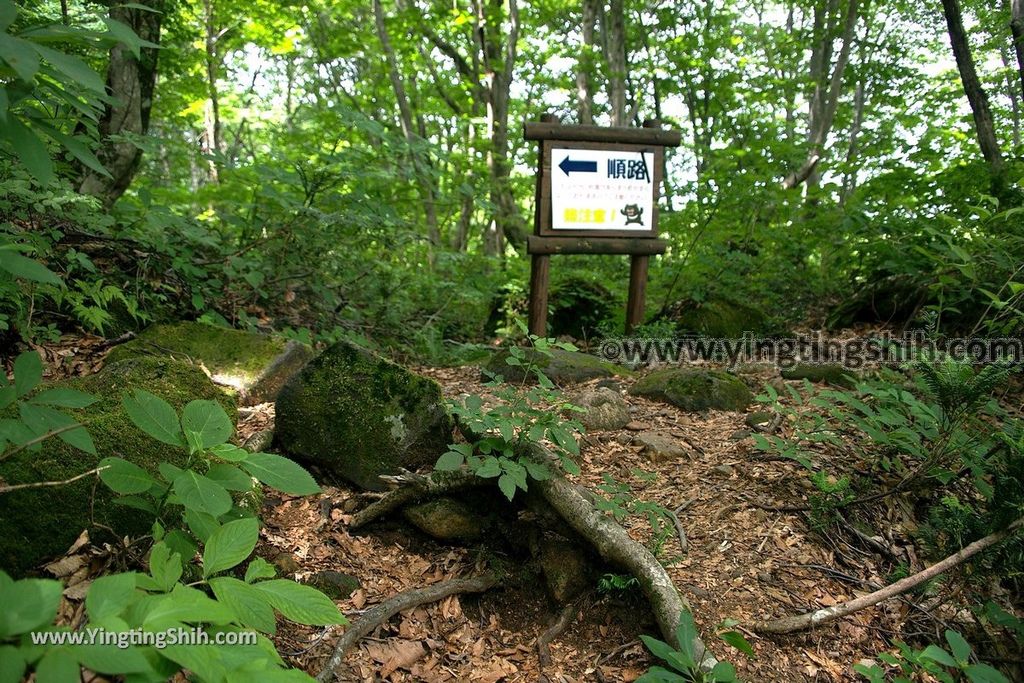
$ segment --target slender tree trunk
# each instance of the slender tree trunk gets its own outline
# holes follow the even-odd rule
[[[373,0],[373,8],[376,30],[387,65],[388,75],[399,107],[401,129],[407,142],[424,209],[430,244],[435,247],[440,244],[440,236],[436,211],[435,192],[432,180],[417,148],[417,136],[413,129],[413,115],[408,96],[398,66],[396,57],[384,21],[383,9],[380,0]]]
[[[613,126],[627,126],[626,95],[627,72],[626,59],[625,30],[624,0],[610,0],[608,11],[604,14],[603,35],[608,67],[608,93],[611,110],[611,121]]]
[[[951,45],[964,89],[974,117],[976,133],[983,157],[987,161],[994,176],[999,176],[1003,168],[1003,159],[995,132],[994,122],[987,96],[979,80],[963,24],[959,0],[942,0],[943,9]]]
[[[1011,104],[1012,124],[1012,139],[1013,149],[1017,150],[1021,144],[1021,95],[1017,88],[1012,75],[1012,70],[1010,59],[1009,50],[1005,48],[1000,49],[1000,54],[1006,74],[1006,92]]]
[[[578,119],[580,124],[587,125],[593,124],[593,89],[591,83],[592,74],[594,70],[594,39],[595,27],[598,14],[598,0],[582,0],[582,17],[581,24],[582,44],[578,60],[576,80],[578,105]]]
[[[143,47],[137,59],[127,46],[118,43],[111,49],[107,75],[107,90],[113,101],[106,106],[98,125],[101,141],[97,156],[109,173],[109,178],[89,170],[85,171],[79,185],[79,192],[97,196],[108,209],[127,189],[141,161],[141,150],[132,143],[118,136],[146,135],[148,131],[157,71],[158,49]],[[110,17],[131,27],[140,38],[151,43],[159,44],[161,24],[165,5],[164,0],[139,0],[138,3],[154,11],[149,11],[117,3],[110,5]]]
[[[859,150],[859,137],[863,121],[863,116],[865,104],[865,86],[863,81],[859,81],[856,86],[854,106],[854,116],[849,135],[849,145],[846,157],[847,167],[844,177],[841,198],[842,204],[847,201],[857,187],[857,171],[854,165],[857,161]]]
[[[1010,26],[1014,44],[1018,66],[1018,73],[1021,83],[1022,90],[1020,95],[1024,96],[1024,0],[1011,0],[1011,19]]]
[[[510,182],[510,166],[508,158],[508,123],[510,88],[517,51],[520,23],[517,0],[508,0],[508,26],[503,47],[501,38],[503,33],[503,0],[476,0],[478,42],[484,73],[488,125],[491,137],[487,157],[491,183],[491,200],[495,208],[495,214],[485,236],[485,249],[487,253],[498,256],[503,255],[506,237],[518,244],[525,240],[525,233]]]
[[[206,130],[206,153],[212,156],[219,154],[222,150],[219,94],[217,88],[217,80],[219,68],[219,59],[217,42],[219,38],[216,23],[214,0],[204,0],[205,22],[205,59],[206,79],[208,102],[205,120]],[[215,183],[219,182],[219,171],[217,162],[212,158],[208,161],[210,178]]]
[[[833,67],[834,35],[838,29],[837,0],[828,0],[828,6],[819,5],[815,6],[814,35],[820,37],[813,45],[809,70],[815,88],[809,104],[807,146],[807,157],[802,167],[787,177],[782,186],[792,189],[804,181],[808,188],[815,188],[820,182],[820,162],[825,144],[833,125],[843,84],[844,76],[855,35],[856,24],[859,16],[859,0],[849,0],[844,14],[841,37],[842,45]]]

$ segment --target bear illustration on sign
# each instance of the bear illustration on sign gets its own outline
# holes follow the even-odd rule
[[[643,210],[638,205],[638,204],[626,204],[621,211],[622,214],[625,218],[625,225],[636,224],[643,225]]]

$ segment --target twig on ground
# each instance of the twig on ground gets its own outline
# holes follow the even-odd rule
[[[684,554],[688,552],[688,537],[676,511],[670,510],[666,512],[671,519],[676,529],[681,548],[681,549]]]
[[[485,592],[497,583],[496,577],[490,573],[476,577],[453,579],[422,588],[402,592],[366,611],[360,618],[349,625],[340,638],[326,666],[315,678],[322,683],[330,679],[333,673],[341,663],[348,651],[366,636],[397,613],[422,604],[435,602],[456,594]]]
[[[826,608],[803,614],[753,624],[752,628],[759,633],[789,633],[820,625],[855,612],[901,594],[964,562],[971,557],[1003,540],[1011,535],[1024,524],[1024,518],[1020,518],[1001,531],[992,534],[970,544],[959,551],[924,570],[867,595]]]

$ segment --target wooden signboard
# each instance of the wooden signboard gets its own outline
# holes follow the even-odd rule
[[[680,132],[661,129],[656,122],[646,122],[642,128],[583,126],[562,126],[556,117],[545,116],[540,123],[525,123],[524,139],[539,141],[535,221],[535,234],[528,239],[528,253],[532,255],[529,321],[530,332],[544,337],[546,328],[550,254],[631,254],[631,268],[626,320],[626,333],[642,322],[649,256],[665,252],[666,244],[657,238],[657,202],[664,164],[664,147],[680,145]]]

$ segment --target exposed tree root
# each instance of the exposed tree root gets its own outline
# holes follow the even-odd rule
[[[542,671],[551,665],[550,644],[566,630],[576,617],[581,601],[577,600],[564,606],[554,623],[538,637],[537,644],[540,667]]]
[[[573,483],[560,474],[555,456],[542,446],[532,444],[519,455],[545,464],[552,472],[552,477],[543,481],[531,480],[530,484],[577,534],[593,546],[604,560],[624,569],[637,578],[653,612],[663,639],[674,646],[678,646],[676,631],[683,609],[689,609],[662,565],[645,546],[631,538],[624,528],[593,505],[593,495],[584,488]],[[446,493],[455,489],[489,484],[492,480],[483,480],[466,471],[449,473],[436,471],[425,477],[406,472],[399,477],[384,477],[393,484],[399,484],[399,488],[355,514],[349,526],[356,528],[393,511],[418,498]],[[697,636],[694,643],[695,656],[707,670],[718,662]]]
[[[397,613],[422,604],[435,602],[455,594],[484,592],[494,586],[497,582],[496,576],[489,574],[475,577],[456,579],[445,581],[426,587],[403,592],[369,609],[359,618],[348,626],[342,635],[325,667],[315,678],[322,683],[328,680],[343,660],[348,651],[364,637]]]
[[[463,471],[453,472],[434,472],[427,476],[420,475],[404,470],[400,475],[380,477],[391,485],[398,487],[353,515],[348,528],[356,529],[405,506],[421,498],[441,495],[451,491],[486,485],[488,482],[477,477],[471,473]]]
[[[830,607],[803,614],[752,624],[752,630],[762,633],[789,633],[802,630],[837,619],[901,594],[964,562],[971,557],[1003,540],[1011,535],[1024,524],[1024,517],[1017,520],[1004,529],[976,541],[963,548],[959,551],[922,571],[867,595]]]

